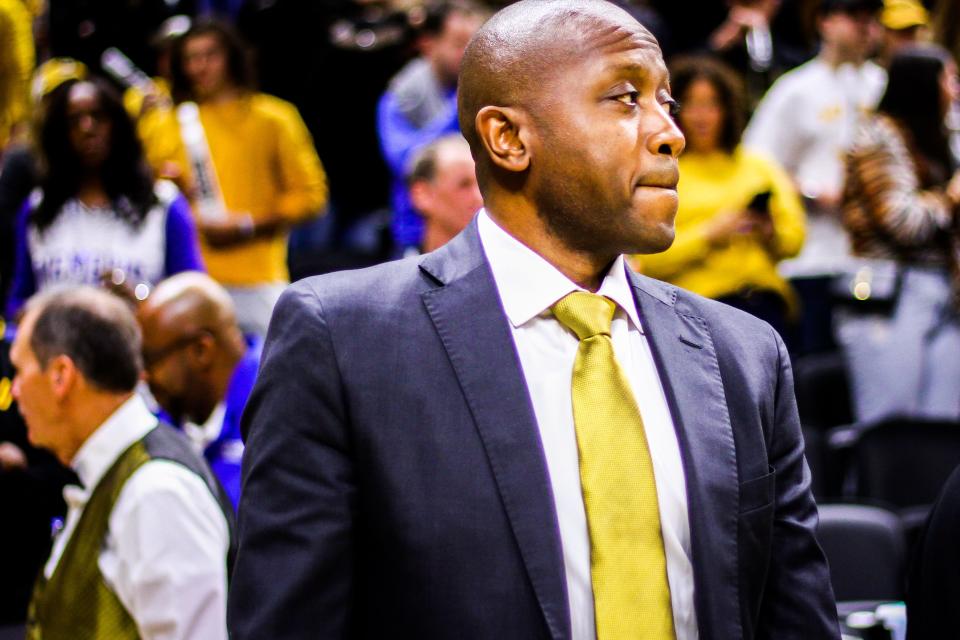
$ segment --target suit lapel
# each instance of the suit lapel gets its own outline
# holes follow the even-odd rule
[[[700,637],[704,639],[739,636],[740,618],[731,619],[731,612],[739,611],[737,557],[739,485],[734,439],[714,344],[706,322],[676,299],[676,289],[637,275],[628,269],[638,308],[658,369],[678,435],[686,480],[697,615]],[[738,630],[731,634],[723,629]]]
[[[547,466],[531,403],[508,323],[501,305],[492,273],[485,259],[474,222],[467,230],[442,249],[424,258],[420,267],[442,285],[423,294],[423,301],[447,352],[483,443],[523,561],[552,637],[558,640],[571,637],[561,540]]]

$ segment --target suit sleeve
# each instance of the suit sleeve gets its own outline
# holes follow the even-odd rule
[[[356,495],[348,424],[334,347],[320,301],[306,281],[289,287],[276,306],[264,348],[259,375],[244,414],[242,427],[246,442],[238,526],[239,545],[228,604],[228,625],[232,640],[311,638],[341,638],[349,636],[354,565],[352,543]]]
[[[810,488],[812,479],[804,455],[804,446],[794,392],[792,372],[784,344],[775,333],[779,360],[774,413],[775,419],[768,450],[770,462],[776,472],[775,510],[770,562],[755,637],[759,640],[778,640],[839,639],[838,619],[826,559],[815,537],[819,517]]]

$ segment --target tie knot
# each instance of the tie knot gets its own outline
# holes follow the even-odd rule
[[[598,335],[610,335],[612,319],[616,309],[616,305],[610,298],[582,291],[576,291],[567,295],[552,306],[551,310],[557,319],[564,325],[571,330],[582,340]]]

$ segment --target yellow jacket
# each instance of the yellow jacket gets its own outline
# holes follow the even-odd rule
[[[680,157],[679,207],[676,219],[676,237],[672,247],[660,254],[636,256],[632,263],[644,273],[710,298],[737,293],[744,289],[764,289],[778,292],[792,306],[794,299],[793,291],[776,270],[777,261],[797,255],[803,243],[805,232],[805,216],[802,204],[788,176],[774,161],[739,147],[731,154],[720,152],[705,155],[688,153]],[[754,235],[736,236],[725,246],[713,247],[706,237],[707,224],[718,212],[744,210],[754,196],[765,191],[772,192],[769,207],[774,229],[774,250],[770,250]]]
[[[28,119],[30,111],[29,92],[30,77],[33,71],[35,60],[34,44],[32,30],[32,18],[27,5],[21,0],[0,0],[0,151],[6,146],[10,139],[11,127]]]
[[[301,222],[321,213],[326,205],[328,192],[325,174],[308,130],[294,105],[275,97],[260,93],[251,93],[229,101],[200,104],[199,111],[211,157],[227,211],[239,215],[249,213],[255,220],[278,214],[293,223]],[[269,238],[259,239],[236,247],[217,249],[206,244],[201,235],[201,248],[207,269],[211,276],[226,286],[246,286],[289,281],[289,275],[286,263],[288,233],[282,233]],[[151,126],[168,128],[179,139],[179,127],[175,115],[168,111],[165,116],[154,116],[163,122],[152,122]],[[181,155],[180,166],[189,167],[182,142],[177,148]],[[160,136],[159,132],[153,131],[152,136]],[[194,183],[190,175],[187,182]]]

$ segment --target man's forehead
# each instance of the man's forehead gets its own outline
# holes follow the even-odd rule
[[[14,365],[19,361],[25,360],[30,350],[26,348],[30,340],[35,319],[36,313],[28,311],[23,317],[20,322],[15,336],[10,349],[9,356]]]
[[[583,15],[571,21],[557,35],[552,47],[559,58],[571,62],[583,61],[600,62],[605,70],[665,74],[666,70],[660,48],[655,38],[648,30],[626,13],[618,11]]]
[[[604,12],[599,14],[585,15],[579,22],[585,43],[589,46],[601,49],[611,48],[616,49],[653,49],[660,53],[659,45],[653,34],[631,16],[618,9],[617,11]]]

